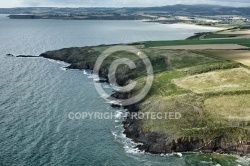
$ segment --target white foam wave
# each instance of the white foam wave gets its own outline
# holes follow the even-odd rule
[[[109,85],[104,85],[103,88],[106,89],[111,89],[113,88]]]
[[[121,118],[123,113],[120,111],[116,111],[115,117],[116,119]]]
[[[184,156],[181,154],[183,153],[176,153],[176,155],[178,155],[180,157]]]
[[[83,70],[83,74],[86,75],[90,76],[93,75],[91,71],[89,70]]]
[[[86,78],[92,79],[96,82],[99,82],[100,80],[100,83],[104,81],[106,81],[106,80],[101,78],[97,75],[92,73],[92,71],[88,70],[83,70],[83,74],[89,76]],[[102,86],[106,89],[110,89],[113,88],[109,85]]]
[[[61,70],[65,71],[68,70],[64,67],[60,67]]]
[[[69,66],[69,63],[64,62],[62,61],[50,59],[47,60],[53,63],[56,63],[60,65],[63,65],[64,67]]]
[[[121,105],[121,104],[119,100],[114,100],[110,101],[107,101],[108,104],[113,104],[122,106]]]
[[[94,81],[99,81],[99,76],[91,74],[90,75],[89,73],[88,78],[94,79]]]
[[[115,138],[115,142],[116,141],[122,144],[124,149],[126,153],[133,154],[144,153],[144,151],[141,151],[137,148],[136,147],[141,144],[139,143],[134,143],[132,139],[125,137],[127,136],[123,133],[124,131],[124,130],[122,122],[122,117],[126,117],[126,111],[124,110],[117,110],[116,113],[115,117],[120,119],[118,121],[116,118],[115,122],[116,124],[119,123],[119,124],[115,126],[115,128],[111,131]]]

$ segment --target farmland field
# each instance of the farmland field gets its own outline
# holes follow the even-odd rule
[[[212,33],[214,34],[209,34],[204,37],[205,39],[218,38],[231,38],[240,36],[244,36],[244,34],[226,34]]]
[[[208,99],[204,102],[206,110],[210,112],[210,113],[214,115],[214,118],[217,117],[224,119],[235,121],[241,121],[245,122],[246,121],[250,121],[250,96],[249,94],[243,95],[245,94],[241,95],[235,95],[223,96],[219,96]]]
[[[151,41],[145,42],[145,47],[152,47],[167,46],[190,45],[194,45],[211,44],[236,44],[248,47],[250,47],[250,39],[246,38],[244,39],[223,39],[199,40],[184,40],[166,41]]]
[[[248,49],[248,47],[236,44],[201,44],[197,45],[183,45],[171,46],[167,46],[153,47],[156,49],[174,50],[235,50],[244,49]]]
[[[207,56],[220,58],[223,59],[232,60],[243,64],[250,67],[250,51],[248,50],[204,50],[200,51],[194,51],[194,52],[202,54]]]
[[[250,90],[250,83],[249,85],[250,79],[250,71],[247,69],[241,68],[238,68],[234,69],[223,70],[211,72],[196,75],[185,77],[178,79],[174,79],[173,81],[177,86],[185,89],[190,90],[196,93],[217,92],[239,91]]]

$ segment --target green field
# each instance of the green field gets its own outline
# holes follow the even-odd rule
[[[245,36],[242,34],[220,34],[212,33],[207,35],[203,38],[205,39],[218,38],[229,38],[241,36]]]
[[[170,46],[187,45],[194,45],[211,44],[238,44],[244,46],[250,47],[250,39],[244,38],[246,39],[223,39],[205,40],[183,40],[165,41],[151,41],[145,42],[145,47],[151,47],[166,46]]]
[[[193,91],[195,93],[218,92],[239,91],[249,90],[250,88],[250,83],[249,85],[250,79],[249,69],[239,68],[235,68],[233,69],[229,69],[216,71],[194,75],[173,80],[174,83],[180,87],[189,90]]]

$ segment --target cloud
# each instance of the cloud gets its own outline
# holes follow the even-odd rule
[[[22,6],[24,2],[22,1],[24,0],[1,0],[0,8],[1,7],[11,7]]]
[[[1,0],[1,4],[0,7],[15,7],[22,6],[20,7],[31,6],[48,6],[69,7],[125,7],[144,6],[142,7],[149,6],[161,6],[179,4],[215,4],[219,5],[236,6],[250,6],[250,1],[248,0],[219,0],[221,1],[213,0],[177,0],[173,1],[163,0],[114,0]]]

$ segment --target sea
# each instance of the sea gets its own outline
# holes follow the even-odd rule
[[[137,144],[123,135],[122,121],[126,110],[119,108],[113,108],[95,91],[91,71],[75,70],[65,70],[66,63],[47,59],[39,57],[35,58],[19,58],[5,55],[7,54],[20,55],[30,55],[37,56],[46,51],[72,47],[79,47],[106,44],[114,44],[153,40],[171,40],[184,39],[198,32],[211,31],[210,29],[182,27],[139,21],[80,20],[18,19],[10,19],[5,15],[0,15],[0,166],[41,166],[45,165],[52,166],[138,166],[142,165],[151,166],[222,166],[227,165],[232,166],[249,165],[249,159],[243,157],[234,159],[230,156],[220,156],[214,157],[200,153],[179,153],[156,155],[146,153],[135,148]],[[76,118],[72,119],[69,115],[86,112],[91,113],[102,113],[107,112],[120,118],[95,119],[91,118]],[[109,85],[103,85],[108,92],[113,93]]]

